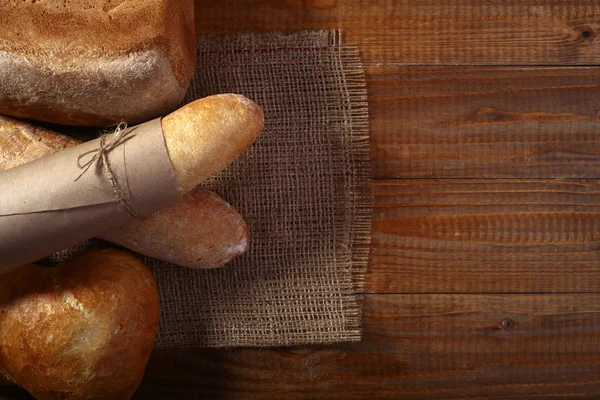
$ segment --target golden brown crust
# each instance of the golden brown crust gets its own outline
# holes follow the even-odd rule
[[[54,269],[48,269],[29,265],[0,276],[0,363],[10,378],[40,400],[75,399],[126,399],[131,397],[140,383],[158,330],[159,314],[159,300],[155,282],[151,272],[133,254],[113,249],[87,252]]]
[[[0,50],[28,58],[45,60],[49,63],[60,63],[72,66],[90,59],[98,58],[107,59],[119,57],[137,51],[160,49],[169,55],[173,68],[182,85],[186,85],[194,69],[194,59],[189,56],[195,54],[193,0],[99,0],[37,1],[9,0],[0,2]]]
[[[63,149],[79,144],[80,142],[67,136],[61,135],[46,129],[30,124],[0,115],[0,171],[6,170],[42,157]]]
[[[244,253],[248,245],[248,229],[242,217],[228,204],[214,193],[199,187],[184,197],[181,203],[161,211],[140,222],[134,222],[130,226],[112,230],[103,234],[100,238],[113,242],[130,249],[174,264],[191,268],[213,268],[221,266]],[[53,153],[62,149],[76,145],[80,142],[67,136],[21,121],[6,117],[0,116],[0,171],[5,170]]]
[[[195,39],[192,0],[99,0],[38,1],[6,0],[0,3],[0,77],[3,84],[0,88],[0,112],[13,116],[39,119],[62,124],[99,126],[114,123],[123,118],[132,123],[142,122],[173,110],[182,99],[194,70],[195,62]]]
[[[183,202],[175,206],[160,211],[142,221],[134,222],[124,227],[104,233],[99,237],[138,252],[182,266],[192,268],[212,268],[221,266],[244,253],[248,246],[248,229],[242,217],[230,206],[215,194],[198,186],[183,197]]]
[[[162,126],[166,144],[178,182],[182,194],[190,190],[209,177],[215,175],[230,164],[234,159],[247,150],[264,128],[264,115],[261,107],[254,102],[241,95],[229,94],[222,94],[207,97],[188,104],[179,109],[162,119]]]

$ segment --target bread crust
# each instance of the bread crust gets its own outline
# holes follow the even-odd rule
[[[193,7],[193,0],[99,0],[41,1],[8,0],[0,3],[0,83],[0,112],[9,115],[43,120],[61,124],[99,126],[117,122],[122,118],[133,124],[166,114],[181,102],[194,70],[195,60],[195,45]]]
[[[99,237],[140,253],[178,265],[191,268],[213,268],[221,266],[244,253],[248,247],[249,235],[247,226],[241,215],[217,195],[198,186],[189,193],[184,195],[181,203],[160,211],[142,221],[135,221],[131,225],[111,230],[103,234]],[[28,123],[0,115],[0,171],[15,167],[80,143],[80,141]]]
[[[26,163],[75,145],[81,143],[80,141],[35,125],[4,116],[0,114],[0,172]]]
[[[199,99],[185,105],[162,119],[162,126],[166,144],[180,191],[185,193],[195,187],[201,182],[218,173],[229,165],[234,159],[247,150],[257,137],[262,133],[264,126],[264,116],[262,108],[251,100],[241,95],[231,94],[220,94]]]
[[[26,389],[38,400],[78,399],[129,399],[141,382],[158,331],[159,315],[159,299],[155,280],[148,268],[129,252],[111,249],[86,252],[56,268],[51,269],[28,265],[0,276],[0,364],[12,381]]]
[[[135,221],[124,227],[106,232],[99,237],[143,254],[189,268],[214,268],[225,264],[244,253],[249,245],[247,225],[238,212],[214,193],[199,187],[183,195],[183,202],[179,204],[157,212],[143,221]]]

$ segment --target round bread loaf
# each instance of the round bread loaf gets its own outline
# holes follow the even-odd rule
[[[158,329],[159,315],[159,300],[155,281],[151,272],[132,254],[120,250],[107,249],[85,253],[56,268],[51,269],[28,265],[0,276],[0,368],[10,380],[27,390],[38,400],[129,399],[141,382]]]

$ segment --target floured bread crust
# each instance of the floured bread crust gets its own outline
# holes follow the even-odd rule
[[[174,109],[182,100],[194,70],[195,60],[193,0],[72,0],[66,1],[8,0],[0,3],[0,112],[12,116],[32,118],[63,124],[98,126],[117,122],[122,118],[133,124],[165,114]]]

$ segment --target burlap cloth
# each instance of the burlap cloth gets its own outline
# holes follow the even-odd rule
[[[287,36],[272,34],[251,34],[221,37],[198,37],[197,70],[185,99],[186,103],[212,94],[237,93],[245,95],[263,106],[266,124],[264,132],[251,149],[220,175],[207,182],[206,186],[220,195],[241,213],[249,226],[251,242],[248,252],[222,269],[210,270],[189,270],[147,257],[141,258],[155,273],[161,300],[161,319],[156,348],[174,348],[240,346],[277,346],[361,340],[359,296],[362,290],[362,278],[367,261],[371,216],[369,180],[368,114],[364,74],[356,47],[342,43],[340,32],[299,33]]]

